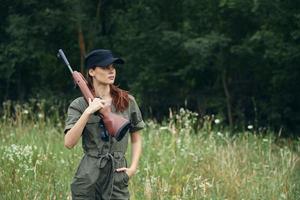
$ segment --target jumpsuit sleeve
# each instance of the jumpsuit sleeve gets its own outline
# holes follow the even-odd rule
[[[65,121],[65,126],[64,131],[65,135],[69,129],[71,129],[78,120],[82,114],[83,112],[81,107],[77,99],[76,99],[69,105],[67,113],[67,117]]]
[[[131,96],[130,101],[130,118],[131,126],[129,130],[130,134],[131,133],[141,130],[145,127],[145,124],[143,120],[141,112],[134,98],[134,97]]]

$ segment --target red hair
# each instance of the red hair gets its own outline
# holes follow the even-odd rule
[[[129,96],[128,91],[123,90],[112,84],[111,86],[110,84],[110,93],[112,97],[112,102],[118,112],[121,112],[128,108],[129,104]]]
[[[118,86],[111,84],[110,87],[110,94],[112,98],[112,103],[115,107],[117,112],[122,112],[128,108],[129,104],[129,96],[128,91],[123,90],[119,88],[118,87]],[[86,78],[87,76],[88,86],[95,95],[95,91],[94,89],[92,80],[93,80],[91,76],[90,76],[88,72],[87,71]]]

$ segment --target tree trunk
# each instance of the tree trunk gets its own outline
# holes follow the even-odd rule
[[[233,125],[232,110],[231,103],[231,99],[228,87],[227,78],[226,70],[224,68],[222,75],[222,80],[224,92],[226,97],[227,113],[230,128],[232,131]]]
[[[5,92],[4,99],[2,100],[6,100],[9,99],[10,95],[9,93],[10,89],[10,79],[8,78],[6,78],[6,83]]]
[[[21,75],[22,73],[20,68],[17,72],[17,93],[16,98],[19,100],[23,101],[25,96],[25,91],[26,87],[25,89],[23,82],[22,81],[22,75]]]
[[[80,52],[80,62],[81,64],[80,69],[81,73],[84,73],[84,60],[86,52],[85,44],[84,40],[83,31],[82,33],[81,25],[79,25],[78,30],[78,37]]]

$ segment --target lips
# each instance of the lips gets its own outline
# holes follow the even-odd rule
[[[112,80],[116,77],[113,76],[109,76],[108,79]]]

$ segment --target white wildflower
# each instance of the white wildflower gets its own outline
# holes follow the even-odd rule
[[[32,146],[26,145],[27,146],[12,144],[12,145],[3,147],[4,153],[2,159],[6,160],[10,164],[16,167],[16,172],[18,173],[21,171],[25,173],[33,170],[32,162],[33,154],[33,150]]]
[[[214,120],[215,124],[219,124],[221,122],[220,119],[216,119]]]
[[[253,125],[249,125],[246,127],[250,130],[253,129]]]
[[[265,138],[264,137],[263,142],[268,142],[268,140],[269,139]]]

